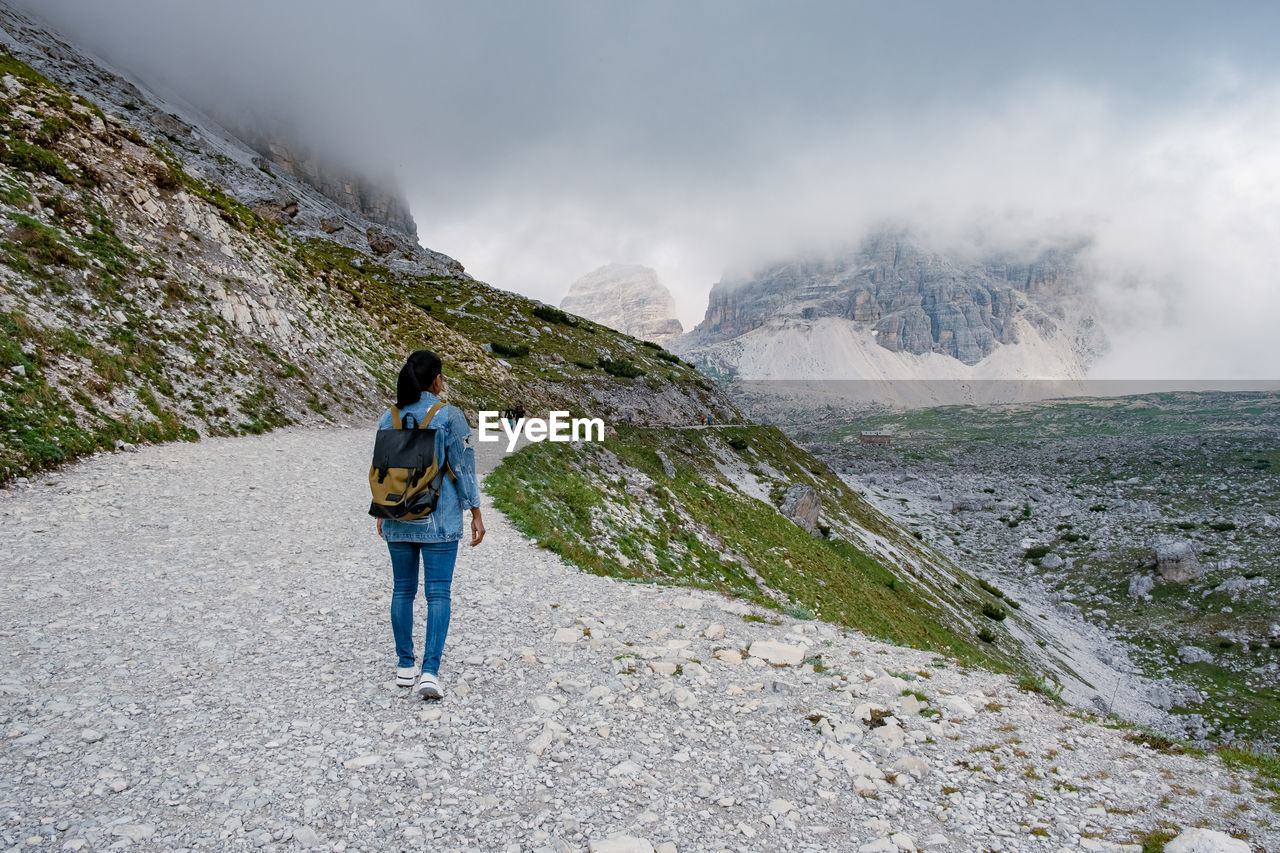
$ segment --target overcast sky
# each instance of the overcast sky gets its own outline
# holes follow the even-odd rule
[[[627,2],[618,1],[469,3],[228,0],[18,0],[65,32],[123,67],[214,110],[242,109],[287,120],[318,147],[397,176],[411,204],[423,244],[459,258],[474,275],[498,286],[557,303],[572,280],[609,261],[653,265],[673,291],[686,328],[701,320],[709,288],[726,271],[853,241],[884,218],[911,222],[939,243],[1003,246],[1087,235],[1114,349],[1100,376],[1280,377],[1280,286],[1280,51],[1280,4],[1144,2]]]

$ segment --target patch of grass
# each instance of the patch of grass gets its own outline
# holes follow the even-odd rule
[[[1062,695],[1062,685],[1051,682],[1046,677],[1023,674],[1017,678],[1016,684],[1019,690],[1037,693],[1055,701],[1061,701]]]
[[[1268,800],[1274,810],[1280,811],[1280,756],[1245,747],[1227,747],[1218,748],[1218,754],[1226,765],[1233,768],[1253,772],[1255,784],[1269,791],[1274,795]]]
[[[530,349],[528,345],[524,344],[510,344],[500,341],[493,341],[490,345],[494,354],[499,356],[513,358],[523,357],[529,355]]]
[[[646,372],[627,359],[602,358],[596,363],[609,375],[620,378],[634,379],[645,375]]]
[[[578,326],[580,322],[578,317],[551,306],[540,304],[534,307],[531,312],[533,316],[546,322],[574,327]]]
[[[1002,599],[1005,597],[1003,592],[993,585],[984,579],[980,578],[978,580],[979,586],[985,591],[997,598]]]
[[[791,618],[804,621],[813,620],[817,618],[815,613],[805,606],[801,604],[793,604],[784,608],[783,612]]]
[[[1164,853],[1166,844],[1177,836],[1177,832],[1173,832],[1163,829],[1158,829],[1145,833],[1136,840],[1142,845],[1142,853]]]
[[[618,437],[580,448],[546,443],[532,445],[507,458],[489,477],[487,486],[497,505],[526,534],[588,571],[627,578],[642,578],[718,590],[778,611],[800,605],[805,611],[788,610],[796,619],[809,615],[856,628],[878,639],[947,653],[971,664],[989,664],[989,653],[967,631],[960,634],[931,598],[936,590],[899,580],[890,588],[896,572],[836,534],[835,519],[855,497],[834,474],[794,446],[774,427],[738,427],[718,433],[678,430],[668,431],[620,427]],[[791,480],[821,485],[825,513],[830,506],[833,534],[829,539],[812,536],[760,500],[717,487],[720,474],[709,461],[726,452],[721,440],[735,435],[749,439],[752,456]],[[662,483],[663,488],[638,501],[611,477],[592,476],[598,454],[607,451],[622,463]],[[915,542],[902,532],[867,513],[863,523],[900,543]],[[688,461],[677,466],[676,478],[666,477],[656,451]],[[626,511],[626,526],[609,526],[613,511]],[[732,562],[720,559],[726,550],[736,555]]]
[[[0,163],[21,171],[44,174],[55,178],[64,184],[75,185],[83,182],[55,152],[16,137],[7,137],[0,141]]]
[[[981,611],[983,616],[989,619],[997,621],[1002,621],[1007,617],[1008,613],[1004,609],[989,603],[984,603]]]
[[[9,233],[9,237],[29,262],[46,266],[59,266],[77,269],[85,268],[87,261],[62,239],[62,234],[57,230],[45,225],[33,218],[24,214],[10,213],[8,217],[16,223]]]
[[[1154,751],[1164,754],[1178,755],[1189,754],[1203,756],[1204,752],[1192,746],[1184,740],[1174,738],[1144,726],[1139,726],[1125,734],[1126,739],[1133,743],[1146,747]]]
[[[1037,545],[1026,549],[1023,556],[1026,560],[1033,560],[1040,559],[1048,555],[1052,551],[1052,546],[1048,545]]]

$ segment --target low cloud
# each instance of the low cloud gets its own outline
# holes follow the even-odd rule
[[[1280,79],[1269,41],[1277,13],[1171,15],[1160,4],[1075,4],[1063,9],[994,2],[886,9],[839,2],[794,6],[749,2],[605,4],[571,2],[470,6],[374,2],[356,7],[339,2],[180,4],[151,0],[116,0],[110,14],[87,0],[28,0],[33,12],[157,87],[215,112],[274,117],[335,158],[396,176],[408,196],[424,244],[459,258],[473,274],[497,286],[556,303],[574,279],[609,261],[653,265],[673,291],[686,328],[700,320],[713,282],[797,253],[839,250],[885,220],[910,224],[933,245],[964,253],[1088,239],[1087,263],[1113,350],[1096,369],[1103,378],[1278,378],[1280,349],[1270,325],[1280,313],[1280,271],[1273,237],[1280,232]]]

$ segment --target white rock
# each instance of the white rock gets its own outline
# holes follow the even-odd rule
[[[322,843],[317,834],[311,827],[305,826],[299,826],[292,830],[293,839],[300,845],[307,848],[321,846]]]
[[[908,853],[914,853],[917,849],[916,845],[912,837],[905,833],[895,833],[891,838],[898,850],[905,851]]]
[[[674,599],[672,603],[676,608],[684,610],[698,610],[702,608],[703,604],[702,599],[691,596],[679,596]]]
[[[648,665],[653,673],[657,674],[670,676],[675,674],[677,665],[674,661],[655,661]]]
[[[550,713],[560,709],[560,703],[550,696],[544,695],[538,695],[528,700],[530,706],[532,710],[538,713]]]
[[[803,660],[805,656],[803,648],[771,640],[759,640],[752,643],[748,649],[748,653],[753,657],[761,659],[769,663],[792,666],[799,665]]]
[[[639,765],[629,759],[624,760],[613,767],[608,771],[609,775],[615,777],[631,776],[639,773],[641,769]]]
[[[867,796],[875,794],[879,791],[875,782],[871,779],[865,776],[859,776],[854,779],[853,786],[856,794],[863,796]]]
[[[924,704],[913,695],[909,694],[898,699],[902,715],[909,718],[918,716]]]
[[[589,853],[656,853],[651,843],[645,839],[632,836],[623,835],[601,840],[591,840],[588,847]]]
[[[871,731],[870,736],[873,740],[880,742],[893,749],[901,748],[904,744],[906,739],[906,733],[898,724],[887,724],[876,728]]]
[[[861,845],[858,849],[858,853],[897,853],[898,847],[891,838],[885,837],[869,843]]]
[[[670,697],[671,701],[681,709],[693,707],[697,703],[696,696],[688,689],[682,687],[676,689],[671,692]]]
[[[347,760],[343,762],[344,766],[349,769],[361,769],[377,765],[381,763],[383,759],[382,755],[372,754],[367,754]]]
[[[583,636],[581,629],[570,627],[557,628],[553,637],[553,642],[562,643],[574,643]]]
[[[912,755],[904,755],[894,762],[890,769],[900,774],[904,772],[918,779],[922,778],[928,775],[930,771],[930,765],[926,760]]]
[[[718,660],[724,663],[734,665],[740,665],[742,662],[742,657],[739,651],[731,649],[721,649],[714,652],[714,657]]]
[[[908,689],[908,683],[904,680],[893,676],[885,675],[874,679],[866,685],[867,694],[895,698],[901,696],[903,690]]]
[[[776,818],[783,818],[787,813],[797,811],[795,805],[789,801],[781,798],[774,798],[769,805],[769,811],[772,816]]]
[[[97,730],[90,728],[81,729],[80,736],[81,741],[88,743],[93,743],[101,741],[104,737],[103,733]]]
[[[1214,659],[1213,655],[1209,652],[1196,646],[1189,645],[1178,648],[1178,653],[1179,657],[1183,662],[1188,664],[1200,662],[1213,663]]]
[[[1199,828],[1184,831],[1164,846],[1165,853],[1251,853],[1250,845],[1246,842],[1229,836],[1219,831]]]
[[[976,712],[972,705],[960,697],[954,696],[943,696],[935,699],[935,704],[941,708],[947,718],[964,720],[974,716]]]
[[[721,623],[713,622],[702,632],[702,636],[707,639],[714,640],[722,639],[725,635],[725,626]]]
[[[152,838],[155,832],[155,827],[148,824],[117,824],[111,828],[111,835],[127,838],[131,841],[136,842],[146,841]]]
[[[939,833],[935,833],[924,837],[918,843],[919,848],[923,850],[942,849],[946,849],[952,846],[951,840],[945,835]]]

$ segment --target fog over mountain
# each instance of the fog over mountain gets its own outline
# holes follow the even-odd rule
[[[1280,371],[1280,346],[1270,327],[1280,308],[1275,240],[1280,224],[1280,70],[1271,43],[1280,9],[1270,4],[1081,3],[1054,8],[1022,3],[902,4],[715,2],[482,4],[293,2],[193,4],[143,0],[20,0],[21,5],[123,68],[210,111],[270,116],[339,163],[395,176],[409,199],[422,243],[461,259],[477,277],[552,303],[585,272],[612,261],[652,266],[670,287],[686,328],[702,319],[710,286],[724,276],[789,257],[839,252],[883,221],[907,222],[935,246],[963,255],[1078,239],[1091,240],[1085,256],[1112,347],[1094,375],[1130,378],[1275,378]]]

